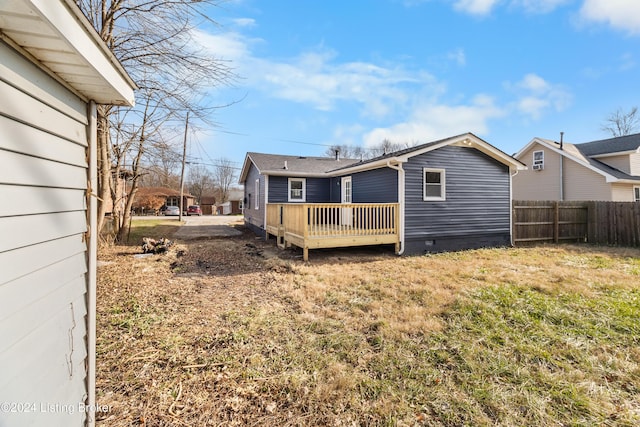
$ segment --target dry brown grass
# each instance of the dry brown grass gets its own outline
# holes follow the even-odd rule
[[[112,263],[99,268],[98,311],[98,404],[111,406],[97,424],[106,426],[329,425],[462,425],[585,424],[631,425],[640,421],[639,381],[640,373],[639,329],[627,317],[640,314],[639,294],[640,260],[639,250],[565,246],[513,249],[491,249],[403,258],[375,249],[312,251],[310,263],[303,263],[290,252],[277,252],[272,242],[264,243],[247,234],[240,238],[199,241],[176,245],[169,254],[136,260],[137,247],[104,248],[98,258]],[[616,298],[627,301],[618,307]]]

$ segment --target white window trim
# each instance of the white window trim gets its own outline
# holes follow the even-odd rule
[[[423,168],[423,201],[442,201],[446,200],[446,174],[445,169],[427,168]],[[426,176],[428,172],[433,172],[440,173],[441,177],[441,184],[440,182],[441,190],[441,197],[427,197],[427,187]]]
[[[254,189],[255,195],[254,200],[255,200],[254,204],[254,208],[255,210],[259,210],[260,200],[260,180],[256,178],[255,183]]]
[[[633,189],[633,198],[635,202],[640,202],[640,194],[637,195],[638,192],[639,194],[640,192],[640,186],[634,186]]]
[[[292,177],[288,178],[288,185],[287,189],[288,193],[288,202],[305,202],[306,200],[306,178],[290,178]],[[291,189],[292,191],[291,185],[293,181],[298,181],[302,182],[302,197],[299,199],[292,198],[291,193]]]
[[[544,169],[544,150],[537,150],[533,152],[532,157],[532,169],[537,170]],[[537,152],[541,154],[540,159],[536,160],[536,156]],[[535,167],[538,166],[537,168]]]

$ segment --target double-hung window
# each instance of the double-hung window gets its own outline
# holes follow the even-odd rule
[[[544,169],[544,151],[534,151],[533,154],[533,170],[540,170]]]
[[[423,168],[423,200],[428,201],[445,200],[446,196],[445,169],[439,169]]]
[[[288,178],[288,202],[302,202],[306,201],[306,178]]]

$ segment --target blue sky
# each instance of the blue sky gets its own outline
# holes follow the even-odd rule
[[[229,0],[209,13],[220,25],[204,25],[196,35],[201,44],[232,66],[240,78],[231,86],[212,90],[213,102],[219,105],[240,101],[216,112],[213,118],[220,126],[191,135],[191,157],[227,158],[240,166],[247,151],[300,155],[322,155],[331,144],[372,146],[386,138],[394,142],[422,143],[470,131],[511,155],[536,136],[558,140],[560,131],[565,132],[565,141],[577,143],[609,137],[600,127],[613,111],[640,105],[640,3],[636,0],[313,0]]]

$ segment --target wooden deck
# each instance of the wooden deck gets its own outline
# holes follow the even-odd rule
[[[281,203],[283,204],[267,204],[267,223],[266,227],[267,235],[275,236],[279,247],[288,247],[292,245],[302,248],[304,260],[308,260],[308,250],[312,249],[387,244],[395,244],[397,253],[399,249],[399,207],[397,203],[379,204],[364,204],[360,203],[344,204],[323,203],[315,204]]]

